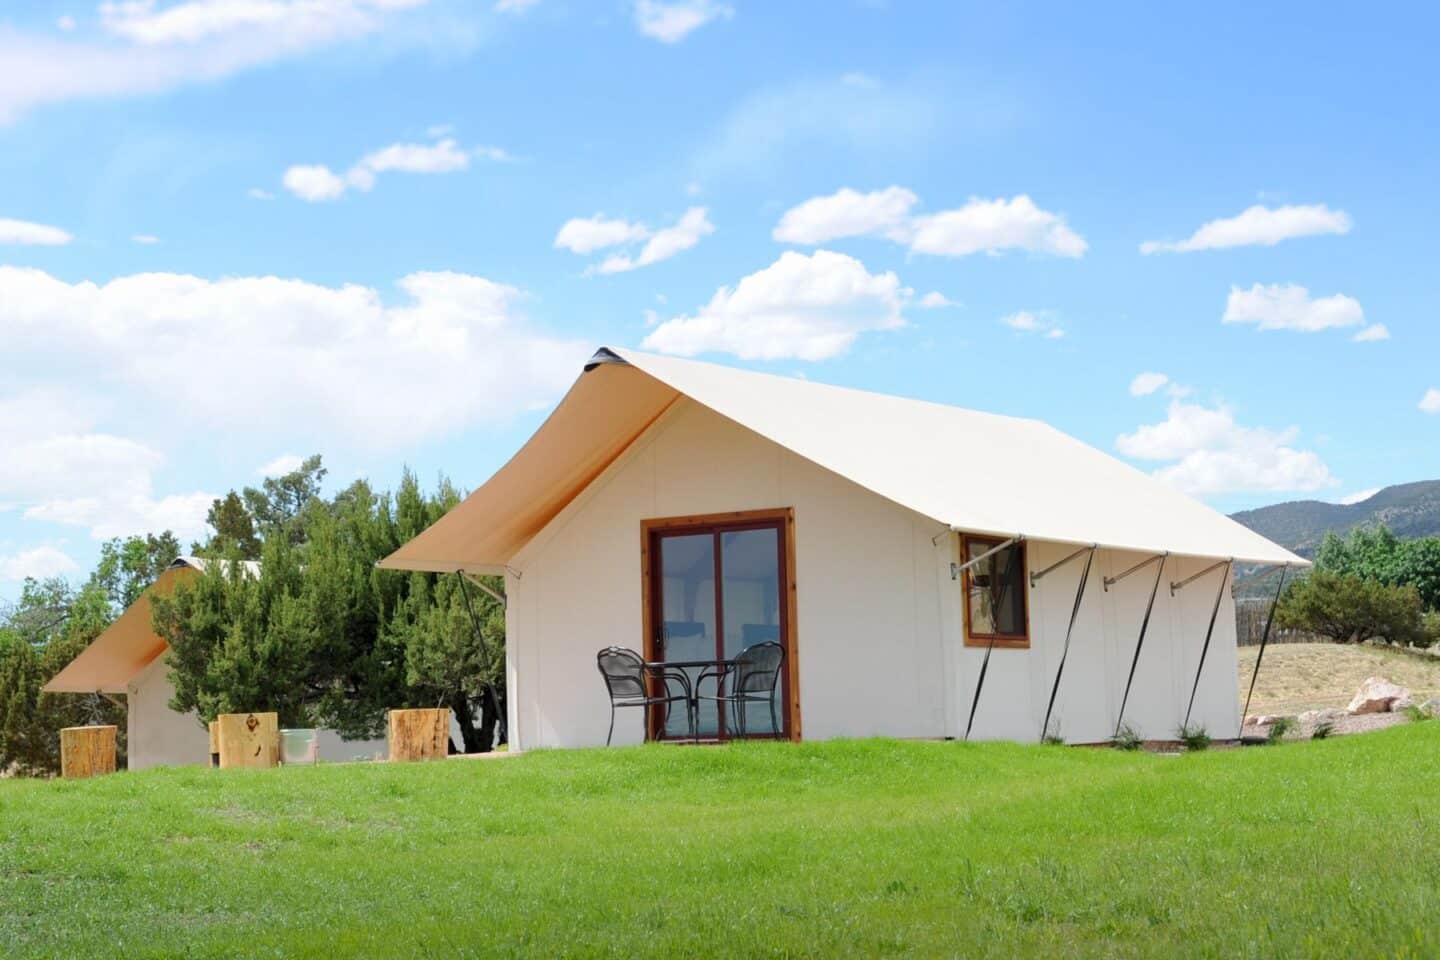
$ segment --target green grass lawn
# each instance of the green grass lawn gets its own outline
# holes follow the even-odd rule
[[[1092,749],[879,741],[549,752],[496,761],[321,766],[261,772],[188,769],[117,775],[84,782],[0,781],[0,957],[64,957],[761,956],[1434,957],[1440,945],[1440,721],[1356,737],[1170,757]]]

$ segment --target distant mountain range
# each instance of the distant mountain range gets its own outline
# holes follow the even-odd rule
[[[1332,531],[1342,535],[1357,527],[1383,524],[1398,536],[1405,538],[1440,535],[1440,481],[1424,481],[1386,487],[1363,501],[1351,504],[1338,504],[1312,500],[1287,502],[1232,514],[1234,519],[1262,535],[1307,557],[1311,557],[1327,533]]]

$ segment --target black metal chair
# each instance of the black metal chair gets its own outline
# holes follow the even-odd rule
[[[611,645],[597,653],[597,666],[606,684],[611,706],[610,721],[606,745],[612,742],[616,708],[637,707],[645,710],[644,716],[648,719],[650,707],[663,704],[665,708],[663,725],[668,725],[671,707],[674,702],[684,702],[690,738],[695,738],[695,707],[689,678],[677,670],[650,670],[641,656],[631,649]],[[663,695],[651,695],[646,673],[661,681]],[[672,681],[680,683],[682,693],[673,696],[669,685]]]
[[[779,678],[784,659],[784,648],[778,642],[766,641],[747,647],[730,663],[718,669],[704,671],[695,680],[695,697],[698,713],[698,700],[713,700],[719,709],[724,709],[723,704],[729,705],[736,730],[741,738],[747,735],[747,706],[752,703],[768,703],[774,737],[780,738],[781,730],[776,711],[776,695],[779,688]],[[700,685],[708,677],[716,680],[716,691],[712,696],[700,693]]]

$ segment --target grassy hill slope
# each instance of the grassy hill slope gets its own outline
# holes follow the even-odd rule
[[[1360,737],[1169,757],[1059,747],[878,741],[542,752],[503,760],[248,771],[162,770],[76,782],[0,782],[0,943],[8,960],[29,957],[905,956],[1246,957],[1313,956],[1436,956],[1440,945],[1440,723],[1429,722]]]
[[[1251,714],[1268,713],[1294,714],[1304,710],[1346,706],[1367,677],[1379,675],[1410,689],[1417,703],[1440,694],[1440,658],[1421,651],[1366,645],[1343,645],[1328,643],[1287,643],[1270,645],[1266,650],[1251,706]],[[1259,646],[1246,646],[1238,649],[1238,668],[1241,696],[1245,695],[1253,670]]]
[[[1327,532],[1345,533],[1356,527],[1384,524],[1402,538],[1440,535],[1440,481],[1425,481],[1386,487],[1362,502],[1345,505],[1311,500],[1282,503],[1233,514],[1234,519],[1270,539],[1292,549],[1305,556],[1312,556]]]

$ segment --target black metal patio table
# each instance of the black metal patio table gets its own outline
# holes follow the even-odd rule
[[[703,671],[709,668],[715,668],[721,677],[738,662],[733,658],[703,658],[699,659],[646,661],[644,665],[645,669],[662,676],[665,670],[679,670],[683,675],[688,676],[684,671],[694,669]],[[698,744],[700,738],[698,720],[699,703],[698,678],[696,688],[687,691],[690,698],[690,709],[695,712],[694,739]]]

